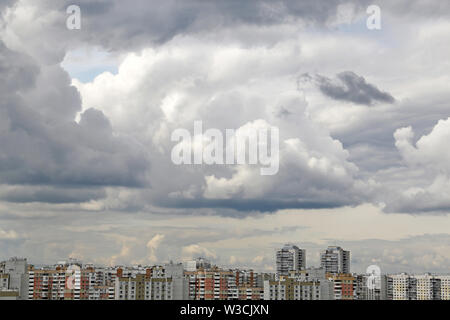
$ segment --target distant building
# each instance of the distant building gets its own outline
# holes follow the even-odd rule
[[[184,271],[183,264],[179,263],[180,264],[176,264],[172,263],[164,265],[165,273],[165,277],[172,279],[172,300],[188,300],[189,296],[189,280],[184,275]]]
[[[425,274],[423,275],[415,275],[414,277],[416,281],[416,296],[417,300],[441,300],[441,279],[430,274]]]
[[[152,278],[149,272],[148,274],[138,274],[133,277],[117,277],[115,280],[115,300],[173,300],[173,283],[171,278]]]
[[[416,278],[404,273],[400,274],[390,275],[389,276],[392,280],[392,300],[417,300],[417,282]]]
[[[341,274],[327,274],[328,280],[332,282],[333,286],[334,298],[336,300],[356,300],[356,292],[357,278],[351,274],[339,273]]]
[[[356,300],[388,300],[388,277],[385,275],[380,275],[372,282],[371,276],[367,274],[361,275],[356,275]]]
[[[441,282],[441,300],[450,300],[450,275],[444,275],[440,276],[437,276],[437,278],[439,278]]]
[[[325,271],[326,273],[335,274],[350,274],[350,251],[343,250],[341,247],[335,246],[330,246],[321,253],[321,266]]]
[[[193,300],[236,300],[240,299],[245,300],[259,300],[263,298],[262,275],[255,273],[250,270],[225,270],[215,267],[210,269],[200,269],[196,271],[186,271],[185,275],[189,281],[189,298]]]
[[[304,249],[300,249],[296,246],[292,245],[285,245],[284,247],[276,252],[276,261],[277,275],[278,277],[283,276],[287,276],[290,271],[297,271],[304,270],[306,266],[306,252]]]
[[[272,281],[268,280],[264,281],[264,300],[321,300],[321,286],[320,282],[305,282],[299,281],[295,279],[287,277],[283,277],[279,280]]]
[[[27,260],[22,258],[12,258],[8,260],[0,263],[0,291],[0,295],[4,298],[12,299],[12,296],[19,300],[23,300],[27,299],[28,295],[28,284]]]
[[[116,274],[120,269],[115,270],[102,268],[94,269],[93,267],[83,268],[78,265],[70,265],[66,263],[59,263],[52,267],[37,268],[31,267],[28,273],[28,300],[110,300],[114,299],[114,281]]]

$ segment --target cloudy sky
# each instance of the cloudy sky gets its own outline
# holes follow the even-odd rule
[[[384,272],[450,272],[450,262],[450,5],[447,1],[380,0],[381,30],[369,30],[366,25],[370,1],[317,0],[223,1],[185,0],[151,1],[89,0],[0,0],[0,259],[24,255],[33,263],[52,263],[70,256],[98,264],[153,264],[204,256],[221,265],[273,271],[275,249],[288,242],[307,249],[307,266],[319,265],[319,252],[328,245],[339,245],[352,251],[352,271],[363,272],[370,264],[378,264]],[[194,120],[202,120],[204,128],[236,129],[275,126],[280,130],[280,167],[277,175],[261,176],[258,166],[173,165],[171,133],[179,127],[192,131]],[[81,10],[81,30],[69,30],[66,26],[68,5],[77,4]]]

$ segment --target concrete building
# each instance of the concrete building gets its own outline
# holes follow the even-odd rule
[[[172,300],[187,300],[189,297],[189,279],[184,276],[184,269],[183,264],[179,263],[180,264],[175,264],[171,262],[171,263],[164,265],[165,273],[165,277],[172,279]]]
[[[111,276],[111,270],[106,271],[105,269],[97,270],[93,267],[82,268],[78,265],[69,265],[66,263],[58,263],[57,265],[49,267],[38,268],[30,267],[28,274],[28,299],[33,300],[110,300],[114,299],[114,284],[109,278],[117,278]]]
[[[173,284],[171,278],[152,278],[149,273],[147,274],[138,274],[133,277],[117,277],[115,280],[115,300],[173,300]]]
[[[13,258],[0,263],[0,291],[9,292],[4,294],[4,296],[12,296],[16,295],[18,300],[23,300],[27,299],[28,295],[28,283],[27,260],[22,258]],[[14,294],[11,292],[15,292]]]
[[[247,300],[249,299],[256,300],[262,299],[263,293],[263,285],[262,275],[257,274],[250,270],[225,270],[216,267],[209,269],[200,269],[196,271],[185,271],[186,278],[189,279],[189,298],[193,300],[236,300],[240,299]]]
[[[417,300],[416,283],[416,279],[405,273],[400,274],[390,275],[389,276],[392,280],[392,300]]]
[[[437,276],[437,278],[439,278],[441,282],[440,287],[441,285],[441,300],[450,300],[450,275],[444,275],[440,276]]]
[[[333,284],[334,300],[356,300],[356,287],[357,281],[356,277],[351,274],[344,274],[327,274],[327,279]]]
[[[356,291],[355,296],[356,300],[388,300],[388,277],[385,275],[381,275],[372,281],[371,276],[367,274],[362,275],[356,275]]]
[[[346,274],[350,274],[350,251],[343,250],[341,247],[335,246],[330,246],[321,253],[321,266],[325,271],[326,273],[335,274],[340,274],[338,273]]]
[[[441,279],[430,274],[425,274],[423,275],[415,275],[414,277],[416,280],[416,296],[417,300],[441,300]]]
[[[279,280],[268,280],[264,281],[264,300],[329,300],[330,298],[329,282],[309,281],[299,281],[293,278],[283,277]]]
[[[285,245],[284,247],[276,252],[276,261],[277,275],[278,277],[283,276],[287,276],[290,271],[299,271],[305,269],[306,265],[306,252],[304,249],[300,249],[296,246],[292,245]]]

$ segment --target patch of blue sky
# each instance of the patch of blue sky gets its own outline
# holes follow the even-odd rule
[[[119,63],[116,56],[97,48],[85,48],[83,49],[74,50],[67,53],[61,65],[69,74],[72,79],[76,79],[84,83],[91,82],[99,75],[105,72],[109,72],[117,75]]]

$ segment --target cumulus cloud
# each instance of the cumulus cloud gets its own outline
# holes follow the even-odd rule
[[[402,156],[403,162],[406,166],[403,172],[404,179],[409,183],[399,190],[398,194],[395,194],[396,198],[390,198],[388,202],[388,210],[400,212],[434,212],[447,213],[450,208],[450,197],[448,196],[450,188],[450,165],[449,167],[450,156],[447,146],[450,136],[450,118],[445,120],[440,120],[434,127],[429,134],[422,136],[414,143],[414,130],[410,127],[399,128],[394,134],[396,146]]]
[[[134,136],[149,148],[151,156],[153,188],[146,193],[147,199],[153,199],[158,206],[192,208],[200,207],[225,208],[248,211],[272,211],[283,208],[309,208],[332,207],[357,204],[367,197],[368,187],[363,192],[361,186],[366,183],[358,178],[358,168],[348,160],[349,155],[340,142],[332,138],[326,130],[315,125],[308,117],[302,96],[291,87],[295,84],[290,76],[288,64],[295,63],[295,47],[283,47],[269,52],[263,48],[244,49],[239,46],[221,48],[190,38],[175,40],[159,50],[145,50],[139,55],[129,54],[119,68],[119,74],[103,73],[90,83],[73,82],[82,94],[84,109],[96,106],[106,114],[115,128]],[[280,131],[280,170],[275,176],[260,176],[260,167],[252,165],[232,166],[176,166],[171,163],[170,156],[174,145],[170,139],[171,132],[179,127],[191,130],[196,119],[202,119],[204,129],[213,128],[241,131],[276,126]],[[275,111],[281,107],[292,111],[291,115],[280,118]],[[165,171],[177,175],[177,180],[166,179]],[[266,63],[260,64],[259,59],[264,59]],[[267,77],[267,72],[273,73],[271,77]],[[286,63],[285,68],[278,63]]]
[[[75,122],[76,115],[81,109],[81,101],[78,92],[71,84],[67,73],[58,66],[40,66],[29,56],[11,50],[0,41],[0,78],[2,97],[0,104],[0,148],[0,183],[18,186],[1,194],[3,199],[15,201],[29,201],[66,202],[91,199],[101,197],[101,191],[91,189],[93,194],[89,195],[89,189],[75,191],[69,186],[140,186],[149,182],[144,178],[149,164],[146,153],[136,141],[123,135],[114,135],[108,119],[99,110],[91,109],[81,112],[79,123]],[[37,187],[19,187],[32,184]],[[56,189],[56,185],[68,187]]]
[[[15,255],[15,251],[32,254],[35,259],[56,259],[72,253],[106,263],[115,263],[155,261],[167,256],[191,258],[201,255],[222,261],[253,265],[273,265],[273,255],[266,251],[285,238],[302,236],[309,229],[288,228],[304,214],[320,213],[327,208],[336,213],[366,202],[376,203],[387,212],[427,213],[447,213],[450,208],[448,193],[450,183],[446,143],[449,124],[448,63],[448,37],[450,8],[448,3],[430,4],[419,0],[381,1],[383,29],[372,33],[365,29],[366,8],[370,1],[238,1],[168,1],[157,4],[142,0],[129,1],[78,0],[82,14],[82,30],[65,29],[66,8],[72,1],[19,0],[0,2],[0,217],[1,253]],[[245,130],[252,127],[277,126],[280,130],[280,167],[277,176],[261,177],[258,166],[174,166],[170,159],[172,130],[183,127],[192,132],[193,121],[203,119],[204,128]],[[388,261],[392,267],[409,261],[418,267],[439,270],[439,264],[449,266],[444,246],[427,253],[447,237],[421,238],[387,242],[377,240],[364,251],[364,241],[347,244],[364,257],[356,263],[361,267],[367,262]],[[84,79],[71,79],[60,63],[80,50],[91,50],[114,58]],[[223,216],[245,219],[256,216],[271,225],[253,230],[239,230]],[[323,247],[324,238],[337,231],[338,220],[330,228],[324,231],[324,221],[307,237],[319,234],[309,248]],[[293,207],[303,212],[278,229],[279,218]],[[314,76],[302,78],[313,86],[303,88],[296,81],[304,73]],[[409,241],[424,245],[416,255],[409,248]],[[403,226],[403,220],[391,214],[392,228]],[[151,230],[156,233],[152,240],[134,238]],[[448,220],[441,220],[426,232],[437,232]],[[364,206],[350,219],[368,216]],[[355,228],[345,230],[345,236],[358,238]],[[15,236],[32,233],[32,242]],[[185,216],[195,220],[174,221]],[[386,252],[379,253],[377,249],[386,245]],[[253,248],[235,252],[244,245]],[[91,249],[94,242],[103,250]],[[262,217],[257,212],[273,212]]]
[[[156,234],[154,237],[147,242],[146,246],[149,252],[149,256],[148,259],[149,261],[154,263],[158,260],[156,255],[156,251],[157,251],[162,241],[164,240],[165,236],[166,235],[160,234]]]
[[[0,240],[9,240],[18,239],[19,237],[17,233],[13,230],[6,231],[2,229],[0,229]]]
[[[194,259],[198,257],[213,258],[213,259],[217,257],[217,255],[212,251],[206,248],[196,244],[191,244],[193,245],[186,246],[182,248],[182,256],[184,260],[190,260]]]

